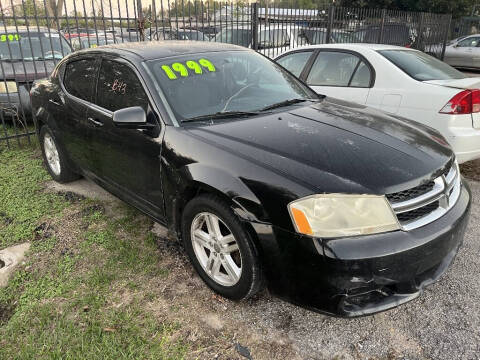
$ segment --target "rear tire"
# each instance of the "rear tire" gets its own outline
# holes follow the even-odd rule
[[[182,216],[182,237],[186,251],[196,271],[207,285],[216,292],[229,299],[237,300],[249,298],[263,288],[263,276],[260,260],[254,244],[250,236],[238,218],[224,201],[212,195],[200,195],[189,202],[184,209]]]
[[[54,180],[60,183],[68,183],[81,177],[72,171],[70,169],[67,164],[67,159],[64,153],[56,141],[51,130],[48,126],[44,125],[40,128],[39,138],[43,159],[48,172]]]

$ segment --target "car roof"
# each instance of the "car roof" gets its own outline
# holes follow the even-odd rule
[[[366,49],[375,51],[384,50],[403,50],[414,51],[414,49],[399,46],[391,45],[378,44],[362,43],[336,43],[332,44],[327,44],[311,45],[299,47],[290,50],[304,49],[308,49],[325,48],[337,49],[356,50]]]
[[[120,54],[125,57],[132,58],[139,60],[150,60],[182,55],[189,54],[238,50],[248,51],[247,48],[235,45],[215,42],[197,41],[185,41],[161,40],[155,41],[132,42],[106,45],[91,49],[82,50],[76,53],[81,53],[96,52],[100,51],[105,53]]]
[[[46,27],[28,26],[30,27],[24,26],[17,26],[19,27],[13,26],[8,26],[6,27],[7,28],[3,27],[0,28],[0,32],[6,31],[7,32],[27,32],[36,33],[40,32],[42,33],[46,33],[50,32],[51,33],[58,33],[58,31],[54,29],[50,29]]]

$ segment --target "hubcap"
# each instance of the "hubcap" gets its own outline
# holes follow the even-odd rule
[[[50,134],[46,133],[44,137],[44,150],[48,165],[53,173],[56,175],[60,175],[60,163],[58,151],[54,142]]]
[[[233,234],[223,221],[215,215],[206,211],[197,215],[194,219],[191,226],[191,239],[195,255],[200,264],[209,277],[219,284],[225,286],[233,286],[239,281],[242,271],[242,261],[240,251],[236,240]]]

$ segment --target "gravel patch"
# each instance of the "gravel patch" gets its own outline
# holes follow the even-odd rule
[[[468,179],[471,180],[480,181],[480,160],[474,160],[460,165],[462,175]]]

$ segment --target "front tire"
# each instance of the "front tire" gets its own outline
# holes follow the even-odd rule
[[[182,237],[186,251],[196,271],[207,285],[216,292],[225,297],[234,300],[249,298],[259,291],[263,285],[263,276],[259,257],[254,244],[250,236],[245,230],[241,222],[225,202],[212,195],[200,195],[189,202],[184,209],[182,216]]]
[[[67,165],[67,160],[65,155],[62,151],[55,139],[51,130],[48,126],[45,125],[41,127],[39,135],[40,144],[45,165],[49,173],[54,180],[61,183],[66,183],[78,179],[79,175],[71,171]]]

